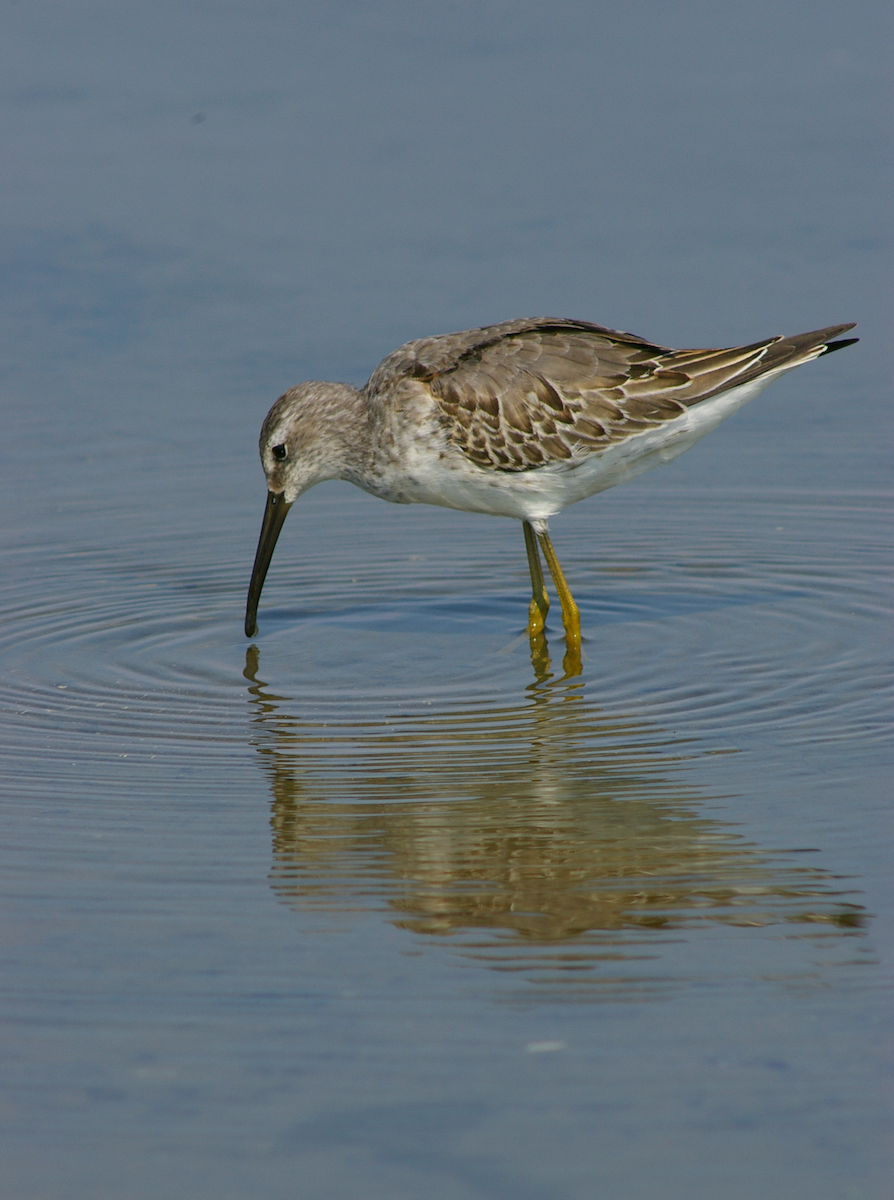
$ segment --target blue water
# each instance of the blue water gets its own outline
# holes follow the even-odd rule
[[[3,754],[2,1086],[5,1194],[16,1200],[527,1198],[873,1200],[889,1194],[892,897],[890,851],[892,622],[884,103],[891,37],[883,5],[625,6],[515,4],[263,6],[9,6],[2,45],[7,207],[0,326],[5,346],[0,701]],[[548,659],[531,659],[525,628],[530,583],[516,523],[421,507],[387,506],[344,484],[323,484],[296,503],[278,545],[251,643],[240,626],[264,497],[256,430],[275,395],[306,376],[363,380],[381,356],[408,338],[534,313],[580,316],[678,345],[722,345],[858,319],[861,344],[786,377],[675,464],[568,510],[551,532],[583,617],[583,675],[564,679],[559,616],[547,628]]]

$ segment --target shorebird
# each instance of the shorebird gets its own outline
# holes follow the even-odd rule
[[[341,383],[310,381],[289,389],[271,408],[260,431],[260,454],[268,485],[267,501],[247,598],[245,633],[254,637],[259,599],[276,542],[289,508],[302,493],[323,480],[344,479],[380,498],[395,503],[423,503],[518,519],[522,524],[533,591],[526,628],[533,641],[542,635],[549,604],[538,548],[542,549],[560,601],[566,638],[566,674],[580,671],[580,616],[550,539],[547,521],[567,506],[679,456],[781,374],[858,339],[834,340],[854,323],[732,348],[676,350],[581,320],[532,318],[408,342],[385,358],[362,389]]]

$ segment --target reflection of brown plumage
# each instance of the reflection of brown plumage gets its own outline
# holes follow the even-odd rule
[[[792,865],[751,845],[722,821],[699,814],[705,800],[688,789],[681,769],[689,748],[637,723],[606,720],[578,694],[541,692],[526,706],[324,727],[293,720],[256,681],[257,745],[273,791],[273,888],[282,901],[297,908],[345,912],[380,903],[393,911],[394,924],[421,934],[458,935],[468,953],[495,967],[509,967],[518,953],[520,965],[528,969],[534,942],[541,967],[587,970],[606,958],[629,958],[661,932],[704,922],[741,926],[785,923],[792,929],[853,931],[862,914],[820,869]]]

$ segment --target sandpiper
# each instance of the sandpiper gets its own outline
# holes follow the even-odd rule
[[[288,391],[271,407],[260,432],[260,453],[268,485],[267,501],[247,599],[245,633],[254,636],[259,598],[279,533],[293,501],[317,482],[345,479],[376,496],[395,503],[426,503],[522,520],[533,591],[527,628],[532,640],[542,635],[549,605],[538,549],[542,548],[560,600],[566,637],[565,673],[580,671],[580,618],[548,534],[548,519],[569,505],[677,457],[781,374],[858,339],[834,340],[854,323],[727,349],[672,350],[632,335],[582,321],[534,317],[408,342],[384,359],[361,390],[343,383],[305,382]]]

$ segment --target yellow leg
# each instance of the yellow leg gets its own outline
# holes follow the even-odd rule
[[[563,623],[566,636],[566,654],[564,662],[566,675],[579,674],[582,669],[580,659],[581,637],[579,611],[568,586],[547,531],[537,531],[537,536],[551,574],[561,603]]]
[[[542,634],[549,607],[549,600],[546,592],[540,558],[534,531],[529,522],[524,521],[523,526],[526,549],[532,584],[533,595],[529,607],[528,633],[532,637]]]

